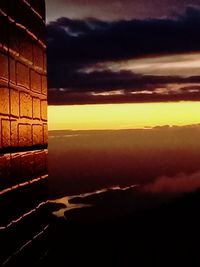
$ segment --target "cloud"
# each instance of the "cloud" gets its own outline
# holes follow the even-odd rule
[[[65,75],[66,79],[61,85],[62,89],[53,88],[49,89],[49,103],[54,105],[58,104],[85,104],[108,103],[146,102],[174,101],[189,100],[200,100],[200,87],[198,84],[200,81],[200,76],[189,77],[167,76],[157,76],[136,74],[130,71],[113,72],[109,70],[99,72],[95,71],[90,73],[79,72],[72,74]],[[54,85],[56,87],[56,79]]]
[[[111,91],[121,89],[126,90],[141,91],[149,89],[153,91],[157,84],[157,87],[171,83],[180,83],[184,84],[191,83],[200,83],[200,76],[189,77],[169,76],[165,76],[143,75],[134,73],[130,71],[122,71],[116,72],[108,70],[103,71],[96,71],[88,73],[81,72],[73,73],[69,73],[65,75],[66,79],[62,83],[60,80],[60,88],[68,88],[68,90],[73,90],[77,92],[82,91],[89,92],[98,91]],[[55,88],[57,82],[55,78],[53,78],[53,88]]]
[[[159,102],[163,102],[186,101],[200,101],[200,93],[194,92],[195,93],[169,94],[149,93],[149,91],[135,94],[125,93],[127,92],[116,94],[117,93],[111,94],[97,94],[93,95],[92,93],[84,92],[68,92],[70,91],[51,89],[49,95],[48,99],[50,105],[73,105],[80,104],[78,105],[85,104],[106,104],[129,103],[138,103]]]
[[[172,83],[199,83],[199,77],[175,77],[150,75],[146,75],[134,73],[125,69],[115,70],[103,69],[100,71],[94,69],[90,72],[86,71],[87,67],[91,69],[95,66],[101,63],[118,61],[155,55],[186,53],[200,51],[200,36],[198,30],[200,26],[200,9],[193,7],[188,7],[182,15],[178,15],[172,18],[135,20],[106,21],[90,18],[84,20],[78,19],[61,18],[47,25],[48,59],[48,72],[49,88],[66,88],[65,94],[69,93],[79,93],[79,96],[85,92],[86,99],[88,92],[94,92],[120,90],[125,90],[125,95],[127,99],[128,91],[147,91],[153,92],[155,88]],[[189,95],[189,99],[194,97],[194,92],[180,93],[180,101]],[[54,96],[56,90],[50,90],[50,104],[56,102]],[[160,97],[155,94],[151,94],[152,101]],[[126,100],[134,101],[133,95]],[[149,92],[145,92],[148,94],[147,99],[149,102]],[[144,93],[140,98],[146,98]],[[96,98],[97,102],[102,100]],[[60,94],[59,90],[56,94]]]
[[[143,192],[156,193],[164,193],[168,194],[168,193],[172,194],[187,193],[192,192],[200,188],[200,172],[197,172],[189,175],[182,173],[184,174],[179,174],[175,176],[171,177],[167,176],[162,176],[156,179],[153,183],[143,186],[142,190]]]
[[[54,59],[58,62],[71,62],[93,62],[114,59],[129,58],[135,56],[142,56],[146,54],[158,53],[162,53],[190,51],[199,51],[200,47],[200,39],[198,31],[198,26],[200,26],[200,9],[192,7],[188,7],[183,15],[179,15],[175,18],[161,19],[131,20],[125,20],[110,22],[106,22],[95,19],[77,20],[79,19],[74,20],[66,18],[61,18],[54,22],[49,23],[47,26],[47,30],[48,52],[50,56],[50,61]]]

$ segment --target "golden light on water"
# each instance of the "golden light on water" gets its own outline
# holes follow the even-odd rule
[[[74,130],[101,129],[124,129],[139,128],[169,125],[175,125],[180,126],[200,123],[200,102],[185,101],[185,102],[150,103],[112,104],[81,105],[50,106],[48,108],[49,130],[59,130],[70,129]]]

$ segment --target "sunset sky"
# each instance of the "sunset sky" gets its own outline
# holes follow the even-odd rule
[[[66,0],[53,1],[47,0],[47,23],[49,99],[49,129],[109,129],[134,128],[159,125],[181,125],[197,123],[200,106],[200,40],[199,32],[200,20],[200,5],[199,0],[178,1],[174,0],[132,1],[126,0],[122,1],[78,0],[74,1]]]

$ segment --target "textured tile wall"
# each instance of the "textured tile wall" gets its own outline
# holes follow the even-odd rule
[[[44,1],[38,0],[1,0],[0,3],[0,215],[0,247],[4,246],[4,253],[0,254],[0,262],[12,260],[12,255],[17,255],[17,250],[29,241],[33,240],[33,236],[47,227],[47,223],[44,213],[41,212],[47,202],[48,197],[47,192],[47,144],[48,140],[47,117],[47,96],[46,63],[45,26],[45,6]],[[12,246],[3,245],[1,238],[8,236],[12,237],[11,232],[15,235],[20,232],[19,229],[23,232],[12,244]],[[35,225],[31,224],[28,217],[35,221]]]

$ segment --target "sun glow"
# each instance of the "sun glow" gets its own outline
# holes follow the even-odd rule
[[[139,128],[169,125],[175,125],[180,126],[200,123],[200,102],[193,102],[188,101],[184,102],[153,103],[121,104],[108,104],[86,105],[77,105],[55,106],[48,106],[49,130],[59,130],[70,129],[74,130],[107,129],[124,129]]]

